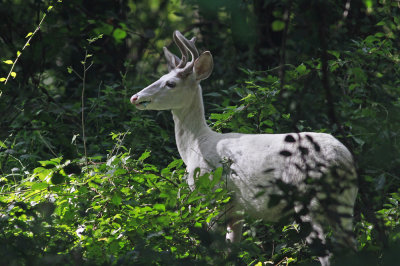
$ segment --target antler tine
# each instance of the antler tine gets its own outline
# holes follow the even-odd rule
[[[188,50],[190,53],[192,58],[189,64],[188,62],[184,68],[183,73],[189,73],[192,69],[194,62],[199,56],[199,54],[197,48],[196,49],[195,44],[196,38],[194,37],[190,40],[186,39],[179,31],[175,31],[175,34],[174,34],[179,41],[184,45],[186,49],[184,50]]]
[[[182,57],[181,61],[178,65],[177,68],[183,68],[187,63],[188,55],[187,48],[185,46],[177,36],[177,33],[181,34],[178,32],[180,31],[175,31],[173,35],[173,38],[175,43],[178,47],[182,55]]]
[[[195,45],[195,43],[197,39],[196,37],[193,37],[189,42],[191,46],[193,51],[193,54],[197,60],[198,56],[199,58],[199,53]]]
[[[194,37],[190,40],[186,39],[179,31],[176,37],[180,39],[187,49],[191,53],[192,57],[192,61],[196,60],[199,56],[198,50],[197,49],[195,45],[196,37]]]

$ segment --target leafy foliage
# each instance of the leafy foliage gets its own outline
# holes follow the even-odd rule
[[[5,0],[0,7],[0,98],[0,205],[1,243],[0,264],[147,264],[266,264],[312,263],[311,251],[301,240],[308,226],[286,220],[274,225],[246,218],[243,243],[230,245],[224,242],[223,232],[209,230],[212,223],[224,223],[225,204],[231,196],[225,189],[222,168],[198,179],[195,190],[191,191],[185,183],[183,166],[175,147],[172,122],[167,112],[137,112],[129,102],[130,96],[166,71],[161,54],[163,45],[176,52],[170,35],[175,28],[188,35],[198,35],[198,47],[212,50],[215,65],[212,77],[203,83],[207,117],[214,130],[222,132],[269,133],[312,131],[332,133],[352,151],[357,162],[359,191],[355,211],[355,232],[358,242],[358,253],[334,258],[337,265],[352,264],[394,265],[399,253],[400,149],[399,144],[400,120],[399,48],[400,12],[396,1],[319,1],[296,0],[217,1],[205,0],[97,1]]]
[[[191,191],[183,178],[182,160],[176,160],[160,171],[153,165],[143,162],[151,154],[147,151],[136,160],[126,153],[113,156],[103,163],[93,161],[91,165],[81,168],[82,163],[58,158],[40,162],[41,166],[34,169],[32,173],[26,173],[20,183],[1,196],[2,205],[6,207],[1,220],[3,230],[2,243],[2,264],[25,264],[51,260],[61,263],[82,263],[85,259],[94,264],[133,263],[153,263],[194,259],[196,254],[205,252],[201,242],[190,235],[195,234],[208,236],[207,228],[201,228],[208,222],[217,223],[216,218],[221,217],[224,211],[224,203],[230,200],[223,188],[214,189],[216,184],[223,186],[222,169],[218,169],[213,173],[200,177],[197,182],[195,191]],[[206,193],[214,188],[213,193]],[[17,248],[22,244],[24,249]],[[71,259],[70,253],[75,255]]]

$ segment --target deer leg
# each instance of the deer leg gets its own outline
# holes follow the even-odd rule
[[[314,239],[320,239],[322,244],[325,244],[326,242],[325,234],[323,229],[321,225],[312,220],[312,218],[311,217],[312,230],[313,230],[310,235],[306,238],[307,243],[311,244],[312,243]],[[318,257],[319,262],[320,260],[321,266],[329,266],[330,264],[330,259],[332,255],[329,251],[327,255]]]
[[[231,242],[232,243],[238,242],[241,240],[242,234],[242,230],[243,224],[242,219],[233,218],[228,222],[227,227],[226,240]]]
[[[310,234],[306,237],[306,241],[309,245],[313,243],[315,239],[319,239],[324,246],[326,243],[326,239],[324,231],[322,226],[321,225],[321,221],[317,219],[317,217],[321,218],[316,212],[319,206],[318,201],[314,199],[311,203],[311,213],[308,214],[301,217],[302,222],[308,222],[312,225],[312,230]],[[328,266],[330,265],[330,261],[329,261],[332,255],[333,254],[329,253],[324,256],[322,256],[318,257],[319,260],[321,264],[321,266]],[[294,211],[298,212],[301,210],[301,206],[296,206]]]
[[[338,204],[326,207],[324,210],[319,210],[326,215],[318,215],[317,209],[321,207],[317,200],[312,203],[313,207],[316,211],[315,213],[311,212],[311,214],[304,217],[303,221],[309,221],[312,225],[313,231],[306,239],[308,243],[312,243],[313,239],[317,238],[321,240],[322,244],[326,243],[325,235],[322,224],[326,224],[331,226],[332,230],[334,243],[336,248],[333,252],[335,253],[339,251],[339,254],[343,254],[343,252],[356,251],[357,247],[353,232],[353,209],[356,193],[356,188],[351,188],[344,191],[338,198]],[[318,258],[322,266],[329,266],[332,254],[330,251],[327,255]],[[332,214],[328,216],[329,212],[340,216],[338,219],[330,219]]]

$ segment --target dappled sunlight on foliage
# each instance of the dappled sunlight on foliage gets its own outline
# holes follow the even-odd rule
[[[59,158],[40,162],[41,166],[34,169],[32,173],[26,173],[20,183],[1,195],[1,202],[6,209],[1,218],[3,232],[6,236],[2,241],[6,248],[1,258],[2,264],[27,263],[30,255],[35,263],[52,259],[61,263],[76,263],[88,260],[96,264],[112,263],[176,261],[193,258],[196,253],[203,253],[201,240],[202,236],[207,237],[209,229],[204,225],[223,221],[224,203],[229,202],[229,197],[223,187],[222,170],[218,168],[215,172],[199,178],[196,189],[191,192],[183,177],[182,160],[176,160],[160,171],[153,165],[144,162],[150,153],[146,152],[136,160],[126,153],[113,156],[104,163],[93,161],[86,167],[82,162],[66,160]],[[25,248],[21,250],[16,249],[21,240]],[[45,253],[37,258],[35,252]],[[220,188],[215,189],[215,184],[220,184]],[[193,233],[201,238],[191,237]],[[214,189],[213,194],[205,193]],[[75,254],[73,258],[65,255]]]
[[[169,112],[138,112],[129,101],[131,96],[168,71],[162,53],[163,45],[178,55],[171,36],[175,29],[187,36],[196,36],[199,51],[211,50],[214,60],[214,73],[202,84],[207,121],[215,131],[259,134],[309,131],[331,133],[351,151],[356,161],[359,190],[355,207],[354,230],[358,252],[334,254],[333,265],[393,265],[399,261],[400,249],[400,50],[398,38],[400,31],[400,10],[398,1],[372,0],[351,1],[267,0],[172,0],[133,1],[79,0],[4,0],[0,8],[0,265],[166,265],[291,265],[316,263],[316,248],[305,245],[304,238],[310,229],[293,215],[272,224],[249,218],[244,219],[243,242],[230,244],[224,240],[225,212],[232,195],[226,188],[224,172],[221,168],[198,178],[193,191],[186,183],[185,167],[175,147],[172,119]],[[300,198],[309,200],[309,196],[291,188],[292,198],[286,198],[291,204]],[[322,179],[315,187],[330,185]],[[290,190],[282,184],[282,190]]]

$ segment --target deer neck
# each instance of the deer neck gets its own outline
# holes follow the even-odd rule
[[[175,125],[175,136],[178,150],[183,160],[187,166],[189,166],[191,158],[195,158],[201,154],[200,148],[200,138],[202,139],[214,133],[207,125],[204,115],[204,109],[201,88],[199,84],[190,104],[183,108],[172,110],[172,113]]]

